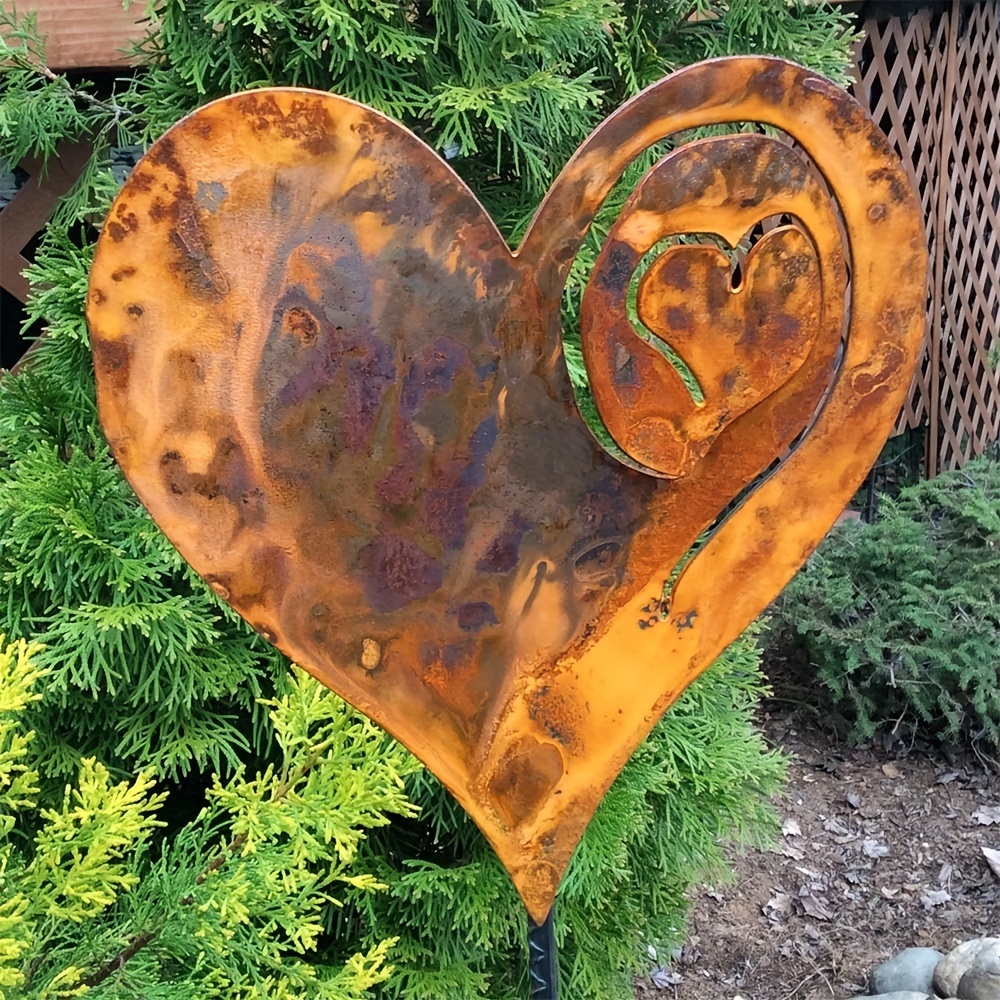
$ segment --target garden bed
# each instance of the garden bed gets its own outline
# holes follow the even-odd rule
[[[865,993],[870,971],[906,946],[929,946],[944,952],[963,940],[996,933],[1000,926],[1000,880],[987,865],[982,849],[1000,849],[1000,765],[988,755],[884,736],[855,747],[846,744],[837,716],[772,700],[760,722],[769,742],[794,756],[787,787],[777,803],[784,831],[773,851],[752,850],[733,858],[736,882],[727,886],[702,886],[695,892],[687,943],[667,968],[637,985],[637,997],[646,1000],[840,1000]],[[781,694],[806,698],[807,690],[791,688]]]

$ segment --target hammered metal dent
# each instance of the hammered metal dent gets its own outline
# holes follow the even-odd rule
[[[827,531],[876,457],[908,389],[922,334],[926,257],[917,199],[885,139],[851,97],[804,69],[775,59],[749,57],[703,62],[660,81],[614,113],[587,139],[557,179],[515,254],[468,189],[431,149],[377,112],[330,94],[285,88],[244,93],[205,106],[169,130],[136,167],[108,216],[92,269],[88,305],[102,422],[123,471],[159,525],[201,576],[265,637],[400,739],[443,780],[493,843],[536,922],[542,923],[574,847],[610,782],[662,713],[784,585]],[[650,145],[685,128],[734,121],[768,122],[793,136],[799,148],[759,135],[729,136],[680,146],[646,175],[607,237],[584,298],[581,337],[596,404],[625,458],[613,459],[596,443],[577,412],[562,355],[559,307],[567,272],[596,212],[627,164]],[[734,288],[729,257],[718,244],[674,246],[656,259],[634,290],[639,337],[627,311],[638,262],[666,236],[710,232],[732,246],[766,216],[792,219],[757,242]],[[662,601],[665,583],[693,541],[805,431],[803,440],[715,531]],[[705,397],[698,401],[664,355],[660,338],[687,362]]]

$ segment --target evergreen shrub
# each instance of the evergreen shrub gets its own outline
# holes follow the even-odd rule
[[[851,521],[839,527],[822,543],[779,600],[774,624],[802,645],[837,704],[855,720],[855,736],[866,737],[881,729],[953,739],[964,736],[1000,746],[1000,512],[1000,463],[981,458],[958,470],[903,488],[898,499],[880,498],[878,519],[872,524]]]
[[[377,891],[379,883],[353,863],[365,830],[388,823],[387,813],[413,816],[402,779],[416,768],[413,758],[331,692],[299,670],[283,684],[286,693],[268,703],[279,760],[252,778],[240,766],[226,782],[215,778],[199,816],[163,837],[166,794],[156,791],[151,769],[117,781],[96,757],[83,758],[56,806],[40,805],[40,766],[25,719],[27,706],[42,699],[47,672],[38,666],[38,648],[23,641],[4,647],[0,637],[0,997],[41,1000],[88,995],[155,1000],[358,1000],[392,973],[385,957],[395,942],[385,939],[334,963],[315,959],[325,910],[347,889],[356,895]]]
[[[95,150],[86,171],[44,230],[30,271],[29,321],[41,321],[47,332],[20,373],[0,380],[0,630],[45,645],[32,658],[43,673],[18,717],[34,734],[26,758],[39,777],[38,805],[17,820],[28,836],[77,784],[83,759],[107,769],[110,783],[157,780],[136,798],[150,816],[163,793],[167,827],[149,827],[142,844],[120,846],[130,885],[92,919],[51,918],[66,947],[44,968],[73,965],[90,978],[167,919],[165,929],[96,987],[105,996],[338,996],[356,987],[390,998],[511,997],[526,993],[523,911],[483,839],[435,781],[419,769],[404,778],[416,816],[396,797],[377,809],[394,822],[369,830],[375,813],[346,823],[369,834],[353,844],[354,860],[333,850],[287,860],[309,817],[288,814],[264,830],[289,871],[286,897],[275,897],[245,845],[231,852],[237,798],[247,810],[276,793],[284,750],[276,705],[286,694],[288,666],[190,571],[140,507],[112,461],[97,421],[83,304],[96,231],[117,188],[109,158],[109,144],[145,146],[192,108],[239,88],[298,83],[362,100],[399,119],[449,159],[514,243],[563,162],[599,119],[642,87],[677,67],[708,56],[747,52],[782,54],[844,81],[851,42],[846,14],[825,4],[769,0],[350,0],[158,0],[136,72],[109,89],[44,71],[44,41],[6,6],[0,16],[0,159],[11,165],[27,153],[50,156],[60,140],[88,136]],[[707,871],[718,877],[721,839],[750,842],[768,830],[767,797],[781,783],[782,761],[766,751],[750,722],[760,691],[757,640],[748,635],[690,689],[627,765],[583,839],[556,907],[566,995],[582,1000],[630,997],[630,975],[682,934],[685,888]],[[570,337],[588,268],[623,197],[610,198],[574,268],[564,313]],[[374,769],[412,770],[396,746],[366,738],[358,743],[377,759],[356,758],[385,796]],[[213,920],[212,944],[197,952],[200,928],[178,872],[183,869]],[[332,872],[363,881],[334,887],[338,905],[317,903]],[[22,893],[28,860],[7,870],[4,893]],[[577,385],[586,389],[581,360],[569,342],[566,356]],[[347,967],[359,972],[352,986],[320,987]],[[33,956],[13,962],[40,985]],[[308,941],[293,937],[301,914],[311,929]],[[223,860],[201,884],[196,879],[217,856]],[[197,985],[178,987],[189,963]],[[327,771],[331,797],[345,781]],[[317,777],[308,800],[323,808]],[[289,984],[267,993],[278,974]],[[296,970],[278,971],[276,954]],[[372,876],[387,889],[368,893]]]

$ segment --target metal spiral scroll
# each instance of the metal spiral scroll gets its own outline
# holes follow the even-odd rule
[[[856,476],[876,455],[841,457],[843,440],[863,437],[861,414],[874,426],[874,413],[913,357],[922,315],[919,292],[927,273],[922,230],[909,182],[866,112],[843,91],[803,69],[775,59],[709,60],[655,84],[606,121],[573,157],[537,215],[536,226],[546,228],[564,212],[571,216],[567,195],[575,183],[589,192],[583,202],[595,211],[629,161],[652,143],[700,126],[749,121],[780,128],[786,139],[743,133],[681,144],[645,174],[608,233],[582,299],[581,340],[593,400],[624,464],[672,483],[654,500],[655,517],[674,529],[655,553],[665,579],[724,508],[804,436],[827,406],[812,444],[722,535],[701,566],[734,541],[751,556],[784,526],[776,508],[793,512],[780,483],[810,478],[836,452]],[[743,259],[741,281],[733,284],[731,257],[718,244],[735,249],[766,218],[791,220],[766,232]],[[709,233],[718,239],[671,246],[649,265],[634,291],[640,331],[629,316],[628,299],[638,270],[665,239]],[[636,616],[651,627],[677,602],[652,595]],[[679,356],[703,392],[697,401],[669,355]],[[696,561],[689,565],[681,593],[706,586]],[[576,206],[577,233],[591,222]],[[841,435],[841,447],[821,448],[832,435]],[[851,411],[855,425],[838,424]]]
[[[728,429],[754,411],[751,421],[761,425],[778,410],[801,427],[819,402],[819,388],[831,378],[830,362],[842,336],[846,271],[837,218],[827,194],[803,157],[783,142],[762,136],[740,135],[682,146],[647,172],[608,234],[582,301],[582,345],[598,409],[613,438],[642,471],[676,480],[689,475]],[[648,339],[638,339],[627,314],[628,292],[639,264],[660,241],[690,232],[712,232],[733,248],[768,216],[792,216],[797,221],[766,232],[744,258],[738,284],[729,255],[714,244],[674,245],[656,258],[637,284],[636,309]],[[685,362],[701,393],[698,399],[663,350],[666,344]],[[770,440],[768,459],[775,455],[775,440]]]
[[[159,525],[203,579],[259,632],[407,745],[452,791],[496,849],[537,925],[544,921],[572,852],[609,784],[661,714],[772,599],[827,531],[878,454],[911,380],[923,330],[925,254],[918,201],[886,140],[849,95],[803,68],[775,59],[748,57],[705,62],[673,74],[617,110],[586,140],[556,180],[515,253],[457,174],[414,135],[370,108],[327,93],[281,88],[238,94],[200,108],[152,145],[111,208],[94,257],[87,307],[102,422],[119,465]],[[578,413],[562,353],[560,306],[569,269],[597,212],[627,166],[653,144],[684,129],[736,121],[769,123],[794,137],[797,149],[761,135],[738,135],[682,145],[646,174],[608,235],[583,298],[581,339],[596,403],[623,460],[603,452]],[[759,239],[734,286],[727,251],[766,217],[790,220]],[[663,588],[694,541],[745,490],[749,494],[680,573],[665,604]],[[716,233],[716,243],[668,248],[633,282],[665,236]],[[701,391],[695,398],[666,354],[683,358]],[[778,470],[757,484],[759,473],[788,452]],[[635,294],[638,331],[629,320],[629,295]]]

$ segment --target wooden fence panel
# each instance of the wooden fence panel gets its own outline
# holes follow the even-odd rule
[[[89,143],[81,141],[75,143],[63,142],[44,170],[41,161],[33,157],[26,158],[19,166],[30,176],[2,210],[3,239],[0,243],[0,285],[22,302],[27,301],[28,283],[21,272],[30,262],[21,254],[27,245],[44,226],[54,211],[59,199],[68,192],[79,177],[92,151]]]
[[[955,468],[992,446],[1000,437],[1000,389],[995,352],[1000,348],[1000,154],[997,123],[1000,118],[1000,65],[997,58],[1000,35],[1000,12],[993,2],[975,5],[963,26],[956,23],[952,98],[945,117],[945,151],[941,226],[944,237],[941,254],[939,468]]]
[[[932,264],[928,285],[928,310],[924,354],[896,431],[928,426],[927,475],[958,466],[994,446],[1000,436],[1000,383],[997,376],[997,353],[1000,348],[1000,194],[997,177],[1000,166],[1000,9],[993,1],[964,5],[955,0],[944,13],[926,8],[909,17],[867,21],[856,53],[855,94],[868,108],[911,169],[923,205]]]
[[[32,14],[36,15],[39,32],[46,37],[46,56],[49,67],[56,70],[77,69],[120,68],[131,64],[130,51],[145,33],[145,3],[133,2],[126,8],[120,0],[20,0],[15,9],[19,15]]]
[[[940,170],[941,107],[944,95],[944,66],[947,47],[947,22],[925,10],[905,21],[898,18],[868,22],[856,52],[854,94],[870,108],[873,118],[890,139],[908,170],[919,193],[927,226],[928,245],[933,259],[938,236],[936,224],[937,177]],[[909,397],[897,424],[897,433],[926,424],[930,421],[935,383],[932,368],[934,323],[931,315],[933,299],[933,270],[928,281],[928,315],[923,354]]]

